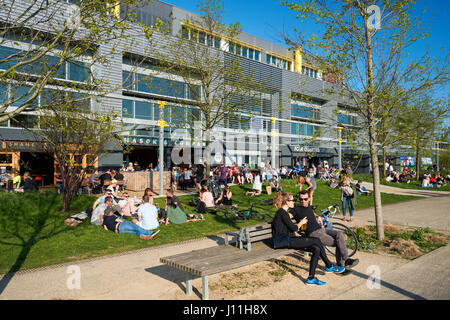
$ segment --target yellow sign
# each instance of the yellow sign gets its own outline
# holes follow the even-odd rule
[[[278,119],[276,117],[272,117],[272,123],[274,124]]]
[[[159,119],[157,123],[159,128],[163,128],[167,127],[167,122],[163,119]]]
[[[167,101],[158,101],[159,108],[164,109],[164,108],[167,104]]]

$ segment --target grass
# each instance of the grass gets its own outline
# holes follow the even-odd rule
[[[384,181],[379,182],[383,185],[400,188],[405,189],[423,190],[434,191],[450,191],[450,184],[448,184],[444,186],[438,187],[433,187],[425,188],[427,187],[422,187],[420,181],[415,180],[411,180],[409,184],[407,183],[396,183]],[[352,176],[354,180],[361,180],[367,182],[373,183],[373,176],[370,174],[356,174]]]
[[[448,243],[449,237],[443,234],[436,232],[429,228],[421,228],[401,227],[386,225],[385,228],[385,239],[382,241],[378,240],[376,234],[376,226],[357,227],[352,229],[358,237],[359,245],[359,250],[374,253],[384,252],[390,254],[395,254],[407,259],[412,259],[432,251]]]
[[[178,225],[172,224],[160,226],[161,233],[152,240],[141,240],[137,236],[128,234],[116,234],[105,230],[100,226],[92,226],[88,220],[76,227],[69,227],[64,224],[64,220],[69,214],[62,212],[62,197],[56,193],[48,191],[41,193],[0,193],[0,274],[91,258],[193,239],[205,237],[214,237],[228,231],[235,231],[244,226],[262,223],[255,219],[242,222],[236,222],[223,216],[223,214],[211,215],[205,215],[206,220]],[[330,188],[322,182],[318,181],[313,203],[321,208],[340,202],[340,191]],[[243,209],[249,207],[253,201],[270,198],[265,192],[259,197],[245,197],[245,192],[251,190],[251,185],[230,187],[233,193],[233,203]],[[78,213],[92,206],[96,198],[83,195],[73,199],[71,206],[74,213]],[[382,203],[386,204],[417,199],[416,197],[387,194],[382,194]],[[369,197],[358,197],[356,210],[373,206],[373,199]],[[186,213],[196,213],[195,208],[189,205],[190,200],[195,196],[184,196],[179,198],[184,205]],[[295,181],[286,180],[281,183],[283,190],[297,193],[299,188],[295,186]],[[276,210],[273,206],[260,207],[256,210],[273,216]],[[154,199],[158,206],[163,207],[164,198]]]

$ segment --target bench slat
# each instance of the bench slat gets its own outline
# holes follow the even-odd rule
[[[265,229],[271,229],[271,224],[263,224],[265,225],[261,225],[246,227],[245,229],[249,232]]]
[[[270,235],[260,235],[249,238],[251,239],[250,242],[254,242],[264,240],[273,238],[272,237],[271,233]]]
[[[163,257],[159,260],[164,263],[166,263],[165,259],[166,260],[170,260],[173,263],[179,263],[181,264],[190,260],[195,260],[204,258],[213,257],[219,255],[223,255],[225,251],[224,252],[225,249],[220,250],[219,251],[217,246],[213,246],[215,247],[211,247],[199,250],[195,250],[190,252],[184,253],[179,254],[168,257]],[[234,247],[228,246],[227,247],[233,251]]]
[[[272,230],[262,230],[258,231],[255,231],[248,234],[251,240],[254,237],[262,235],[266,235],[267,236],[272,237]]]

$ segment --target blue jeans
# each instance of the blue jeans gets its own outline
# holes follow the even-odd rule
[[[127,233],[134,234],[138,236],[143,235],[151,235],[154,233],[153,231],[144,229],[137,225],[133,223],[128,221],[124,221],[119,225],[118,232],[121,233]]]
[[[348,206],[350,217],[353,217],[353,206],[351,201],[351,197],[345,196],[343,196],[342,205],[343,210],[343,214],[344,218],[346,215],[347,203],[348,205]]]

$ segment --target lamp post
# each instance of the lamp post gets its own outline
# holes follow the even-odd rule
[[[277,130],[276,132],[275,126],[277,119],[278,118],[274,117],[272,119],[272,135],[271,144],[272,148],[271,153],[271,158],[272,168],[276,168],[276,138],[278,135]]]
[[[439,172],[439,150],[440,152],[439,147],[439,141],[436,141],[437,147],[437,172]]]
[[[342,140],[343,142],[342,136],[342,132],[343,128],[342,124],[339,123],[338,126],[338,134],[339,152],[338,157],[339,157],[338,161],[339,168],[339,172],[341,172],[342,168]]]
[[[159,109],[159,118],[158,122],[159,132],[159,194],[162,195],[164,191],[163,192],[164,186],[164,180],[163,182],[164,176],[164,129],[167,125],[166,121],[164,119],[164,108],[167,104],[167,102],[165,101],[158,101]]]

